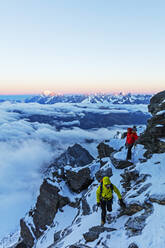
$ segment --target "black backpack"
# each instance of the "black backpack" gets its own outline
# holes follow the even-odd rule
[[[103,185],[103,181],[101,179],[100,188],[100,199],[102,199],[102,193]],[[111,182],[110,187],[112,192],[112,196],[113,194],[113,184]],[[113,195],[112,197],[113,199]]]

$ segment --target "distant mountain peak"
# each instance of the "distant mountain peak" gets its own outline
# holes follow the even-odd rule
[[[116,94],[105,94],[99,93],[101,94],[78,94],[80,95],[75,94],[71,95],[64,95],[55,93],[48,90],[44,90],[42,94],[31,98],[27,98],[24,102],[36,102],[42,104],[52,104],[61,102],[64,103],[91,103],[120,104],[149,104],[151,96],[153,95],[145,94],[139,94],[133,95],[130,93],[126,94],[122,93]]]
[[[53,92],[49,90],[45,90],[41,93],[42,96],[49,97],[57,95]]]

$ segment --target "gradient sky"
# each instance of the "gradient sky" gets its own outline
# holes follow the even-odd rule
[[[164,90],[165,80],[165,33],[164,29],[165,25],[165,1],[156,0],[46,0],[0,0],[0,94],[21,94],[40,93],[44,90],[48,90],[59,93],[121,92],[145,92],[152,93]]]

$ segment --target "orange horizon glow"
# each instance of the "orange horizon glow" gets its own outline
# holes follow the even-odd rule
[[[34,80],[28,80],[30,81],[20,80],[0,80],[0,95],[38,95],[45,91],[49,91],[55,94],[63,94],[61,95],[70,94],[87,94],[85,95],[92,94],[117,94],[121,93],[126,94],[130,93],[133,94],[154,94],[165,90],[164,85],[165,85],[165,81],[159,81],[155,82],[155,79],[153,82],[149,81],[141,80],[130,80],[126,81],[126,80],[121,81],[117,80],[116,81],[108,80],[91,80],[90,82],[87,80],[72,80],[74,81],[68,80],[69,81],[61,80],[56,81]]]
[[[128,91],[107,91],[94,91],[90,90],[92,91],[62,91],[64,92],[51,91],[54,95],[58,95],[75,94],[83,94],[87,95],[96,94],[114,94],[114,95],[117,94],[123,93],[123,95],[130,94],[128,93],[135,94],[150,94],[152,95],[162,91],[164,90],[148,91],[130,91],[132,90]],[[7,91],[9,92],[1,92],[0,90],[0,95],[4,96],[7,95],[39,95],[43,93],[45,91],[30,91],[26,92],[22,91],[13,92]]]

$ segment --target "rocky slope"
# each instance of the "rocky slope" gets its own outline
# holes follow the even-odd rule
[[[79,95],[57,95],[50,92],[49,94],[43,94],[31,97],[26,99],[25,102],[29,103],[30,102],[37,102],[41,104],[45,104],[64,103],[100,103],[119,104],[148,104],[151,97],[151,95],[143,94],[139,94],[133,95],[129,93],[130,94],[123,94],[121,93],[117,95],[111,94],[93,94],[87,95],[83,94]]]
[[[165,226],[165,222],[163,217],[165,201],[165,185],[164,175],[165,171],[164,162],[165,156],[163,148],[165,143],[164,139],[164,132],[165,92],[162,92],[152,98],[150,102],[149,109],[154,116],[149,120],[146,131],[140,136],[139,143],[133,153],[133,157],[132,162],[125,161],[126,153],[124,145],[126,139],[113,139],[105,141],[98,145],[98,158],[94,158],[83,148],[77,144],[71,147],[50,165],[46,176],[40,188],[40,192],[36,204],[20,222],[21,230],[20,241],[13,247],[54,248],[80,248],[113,247],[130,248],[163,247],[165,240],[163,233]],[[107,215],[107,222],[104,226],[100,226],[100,213],[96,206],[95,194],[101,177],[106,175],[110,176],[112,181],[120,190],[127,205],[126,209],[123,209],[118,206],[116,197],[114,199],[113,212]],[[157,231],[160,237],[155,237],[155,226],[157,226]],[[161,153],[158,157],[154,152]],[[147,154],[147,159],[142,155]]]
[[[128,238],[130,238],[130,243],[129,247],[140,247],[131,241],[131,237],[135,237],[142,234],[142,232],[146,225],[148,217],[151,216],[154,210],[153,206],[153,202],[158,202],[158,204],[164,204],[164,199],[157,196],[147,194],[152,184],[146,181],[152,175],[140,173],[134,164],[129,162],[118,159],[115,159],[114,168],[111,161],[108,157],[114,158],[116,154],[122,152],[123,147],[121,146],[119,150],[113,150],[110,143],[98,146],[98,150],[100,155],[100,150],[106,148],[105,159],[102,154],[101,163],[100,162],[100,158],[91,162],[91,158],[89,158],[90,164],[86,165],[87,161],[80,166],[80,163],[76,162],[62,168],[57,164],[52,164],[50,168],[49,175],[43,182],[41,186],[39,195],[35,207],[29,211],[25,218],[20,221],[21,229],[21,235],[20,242],[16,247],[38,247],[42,247],[42,240],[48,231],[53,230],[54,239],[49,246],[45,245],[44,248],[51,247],[76,248],[85,247],[99,247],[99,243],[103,247],[107,247],[107,238],[111,243],[111,233],[117,232],[115,224],[124,217],[124,221],[122,227],[123,231]],[[118,209],[115,215],[108,215],[108,226],[103,227],[98,224],[90,224],[88,229],[82,233],[81,242],[75,241],[68,246],[63,244],[66,238],[75,234],[75,228],[79,229],[81,226],[85,217],[91,218],[90,217],[97,214],[97,210],[95,200],[91,202],[91,195],[94,196],[99,179],[103,176],[107,175],[111,177],[117,169],[120,173],[120,183],[122,184],[123,194],[127,200],[127,209]],[[59,230],[55,223],[57,215],[63,215],[65,210],[64,209],[66,206],[76,212],[74,217],[66,228],[65,223],[63,228]],[[84,149],[79,147],[80,160],[81,158],[81,153],[84,153]],[[141,200],[138,200],[139,196],[148,196]],[[65,154],[61,156],[65,158],[69,151],[67,150]],[[120,167],[118,166],[121,161],[125,164]],[[102,234],[106,234],[106,238],[102,240]],[[72,158],[70,161],[77,161]],[[107,147],[109,147],[108,153],[107,155]],[[67,194],[69,189],[71,194]]]
[[[139,143],[143,144],[147,150],[146,156],[148,153],[148,155],[154,153],[164,153],[165,151],[165,103],[165,91],[163,91],[155,95],[151,98],[150,103],[148,106],[148,109],[151,114],[152,114],[152,118],[148,120],[147,127],[143,135],[142,134],[139,140]]]

